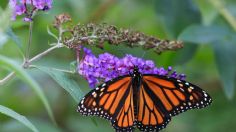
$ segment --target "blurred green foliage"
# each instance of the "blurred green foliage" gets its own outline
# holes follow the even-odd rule
[[[66,12],[70,14],[73,19],[73,23],[83,23],[92,22],[99,23],[104,22],[121,27],[140,31],[160,38],[173,40],[177,39],[185,41],[185,47],[177,52],[168,52],[158,55],[151,51],[147,51],[144,58],[154,60],[158,66],[162,66],[166,67],[172,65],[176,70],[187,74],[187,80],[198,85],[207,91],[213,97],[213,103],[210,107],[200,110],[193,110],[172,118],[172,120],[164,131],[199,132],[213,132],[232,131],[236,129],[235,123],[236,119],[232,117],[236,112],[235,98],[233,98],[235,93],[236,65],[236,0],[154,0],[150,1],[134,0],[100,0],[96,1],[92,0],[69,0],[65,1],[54,1],[53,9],[46,13],[41,13],[36,16],[34,21],[33,36],[33,44],[31,47],[31,57],[49,48],[49,44],[57,41],[47,33],[47,27],[51,25],[56,15]],[[77,101],[73,99],[81,95],[70,96],[70,87],[77,85],[86,93],[90,90],[87,83],[81,76],[66,74],[73,83],[78,82],[72,86],[66,83],[60,78],[61,73],[46,73],[36,69],[28,69],[26,73],[32,75],[32,80],[36,80],[45,93],[53,111],[58,126],[54,125],[51,121],[39,98],[35,97],[35,92],[27,87],[31,87],[16,77],[0,87],[0,104],[8,107],[28,118],[36,127],[39,131],[58,132],[67,131],[76,132],[83,132],[102,131],[106,132],[113,131],[108,121],[95,117],[96,124],[88,117],[83,117],[76,111]],[[22,56],[21,49],[25,49],[28,39],[28,28],[29,24],[24,22],[20,18],[13,22],[9,22],[9,10],[6,9],[7,1],[0,0],[1,5],[0,14],[0,54],[18,62],[22,62]],[[65,69],[70,69],[70,63],[76,60],[74,51],[63,48],[54,51],[38,61],[33,65]],[[15,120],[4,115],[0,114],[0,131],[8,132],[17,131],[24,132],[32,131]],[[118,46],[119,50],[114,46],[106,45],[104,50],[93,48],[93,51],[97,54],[104,52],[110,52],[118,56],[124,56],[123,52],[132,54],[141,57],[141,53],[145,53],[139,48],[129,48],[122,46]],[[0,79],[6,76],[11,70],[7,67],[0,65]],[[61,81],[59,84],[54,81]]]

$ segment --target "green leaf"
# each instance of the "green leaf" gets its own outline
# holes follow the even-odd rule
[[[19,114],[14,111],[13,110],[1,105],[0,106],[0,113],[4,114],[17,120],[21,123],[23,124],[34,132],[39,132],[38,130],[26,117]]]
[[[63,72],[56,70],[52,68],[45,67],[41,67],[37,66],[36,68],[40,69],[41,70],[49,75],[64,89],[72,96],[74,100],[78,103],[84,95],[84,94],[77,83],[72,79],[71,79]]]
[[[12,12],[10,8],[6,8],[5,10],[2,10],[1,6],[0,8],[0,48],[6,43],[9,38],[8,37],[5,32],[7,28],[8,28],[10,24],[11,12]]]
[[[39,66],[41,67],[37,66],[35,67],[37,68],[51,76],[60,86],[70,94],[77,103],[79,103],[79,102],[82,98],[83,96],[84,98],[84,94],[77,83],[73,80],[68,77],[64,72],[59,71],[52,68],[45,67]],[[95,126],[98,126],[97,122],[96,122],[95,118],[91,118],[91,120]],[[76,61],[71,63],[74,67],[74,65],[76,62]]]
[[[194,0],[195,2],[198,6],[201,12],[202,16],[202,21],[204,25],[208,25],[212,24],[212,23],[216,18],[218,16],[218,12],[208,0]]]
[[[13,70],[19,78],[23,80],[31,86],[30,89],[31,87],[34,91],[36,93],[43,103],[49,115],[49,116],[54,123],[56,124],[54,117],[52,113],[52,111],[48,101],[45,95],[36,81],[29,75],[28,74],[19,64],[12,60],[8,58],[1,55],[0,56],[0,65],[6,66],[7,67]]]
[[[220,76],[226,96],[230,99],[232,99],[234,94],[236,74],[236,60],[235,62],[236,54],[235,50],[236,48],[236,35],[235,33],[223,39],[218,41],[215,41],[212,45],[214,49],[215,57],[216,62],[217,66]]]
[[[185,28],[191,24],[199,24],[201,21],[201,17],[200,12],[195,5],[192,0],[177,0],[179,1],[173,0],[155,0],[156,12],[159,19],[164,26],[168,35],[168,37],[172,38],[176,38]],[[169,58],[171,61],[170,63],[182,64],[190,60],[194,55],[197,48],[197,46],[191,45],[186,44],[186,48],[181,49],[180,52],[174,53]]]
[[[8,36],[10,38],[17,44],[18,48],[22,50],[22,43],[18,36],[15,34],[11,28],[8,28],[6,31],[6,33]]]
[[[174,62],[176,64],[182,65],[192,59],[196,52],[198,47],[198,45],[190,43],[185,43],[184,46],[185,47],[181,49],[172,56],[172,58],[173,58],[175,59],[171,62]]]
[[[13,32],[12,28],[9,27],[8,29],[7,27],[6,34],[8,37],[9,38],[13,40],[17,46],[19,51],[20,52],[22,56],[24,56],[23,49],[23,45],[21,41],[17,35]]]
[[[70,69],[72,72],[76,72],[77,68],[77,61],[72,61],[70,64]]]
[[[98,126],[98,124],[95,118],[93,117],[91,117],[91,120],[95,126]]]
[[[158,18],[160,18],[162,23],[166,28],[168,35],[169,35],[173,38],[175,38],[183,29],[189,25],[194,23],[196,24],[201,22],[201,17],[200,12],[195,5],[192,0],[156,0],[155,2],[156,12],[158,16]]]
[[[58,40],[58,38],[55,34],[51,32],[50,27],[47,27],[47,31],[49,35],[53,37],[57,40]]]
[[[3,44],[7,44],[5,43],[7,42],[9,38],[8,37],[5,33],[0,31],[0,48],[3,48],[1,47],[5,45]]]
[[[178,39],[183,41],[188,42],[199,44],[203,44],[210,43],[214,41],[222,39],[225,36],[229,34],[229,33],[228,29],[220,26],[214,25],[216,26],[210,26],[196,25],[192,25],[188,27],[179,35]]]
[[[2,32],[6,30],[10,25],[11,24],[11,20],[12,10],[8,7],[4,10],[1,9],[1,6],[0,8],[0,32]]]
[[[208,0],[210,4],[214,6],[214,7],[225,20],[226,21],[227,21],[230,26],[236,31],[235,13],[235,7],[234,5],[236,4],[225,2],[227,1],[217,0]],[[234,9],[234,10],[230,10],[230,8],[233,9]]]

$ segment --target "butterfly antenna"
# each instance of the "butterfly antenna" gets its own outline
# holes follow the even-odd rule
[[[120,50],[124,57],[127,53],[126,53],[122,50],[120,49],[119,48],[119,52]]]
[[[119,49],[115,48],[117,49],[111,48],[112,51],[120,51],[117,53],[122,53],[117,55],[125,56],[127,53],[126,54],[123,50]]]
[[[144,51],[142,57],[140,58],[143,58],[145,56],[146,52],[147,51]]]

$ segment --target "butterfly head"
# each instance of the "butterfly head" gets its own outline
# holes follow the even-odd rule
[[[141,72],[140,74],[138,66],[134,65],[133,72],[131,74],[132,77],[136,77],[141,76]]]
[[[134,73],[138,73],[139,71],[139,70],[138,66],[134,65],[133,72]]]

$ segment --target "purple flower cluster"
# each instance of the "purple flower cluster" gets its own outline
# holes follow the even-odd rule
[[[16,16],[25,15],[24,20],[25,21],[32,21],[32,17],[33,13],[34,13],[39,10],[46,11],[50,9],[51,7],[52,9],[52,1],[54,0],[9,0],[9,4],[10,8],[12,8],[13,11],[12,20],[15,20],[16,18]]]
[[[129,74],[129,72],[132,72],[134,65],[139,67],[139,71],[143,74],[155,74],[167,76],[176,78],[182,80],[184,80],[186,76],[183,74],[177,74],[177,72],[172,70],[172,67],[169,66],[167,70],[162,67],[158,68],[157,68],[152,60],[145,60],[141,58],[135,57],[132,56],[127,54],[124,58],[119,58],[111,54],[107,53],[100,54],[97,58],[90,49],[84,48],[84,56],[79,65],[78,66],[78,70],[79,74],[83,76],[88,82],[91,88],[93,88],[98,84],[102,82],[107,81],[116,77]]]

